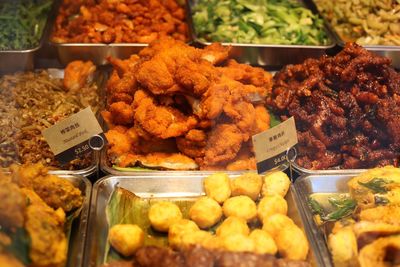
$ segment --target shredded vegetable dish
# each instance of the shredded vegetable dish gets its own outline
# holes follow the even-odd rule
[[[98,108],[99,98],[97,92],[97,86],[93,83],[89,85],[85,85],[78,90],[67,90],[63,84],[63,80],[51,76],[48,71],[43,71],[37,72],[29,72],[3,76],[0,80],[0,125],[1,129],[0,136],[0,167],[7,167],[16,162],[25,163],[33,163],[40,162],[48,166],[60,167],[43,136],[41,132],[58,121],[71,115],[90,105],[94,113]],[[89,166],[92,157],[85,159],[79,159],[72,161],[69,165],[64,167],[70,169],[82,169]]]
[[[0,50],[19,50],[35,48],[39,43],[47,19],[47,15],[50,10],[52,4],[52,0],[45,0],[41,1],[37,0],[26,0],[22,1],[0,1],[0,23],[1,27],[0,32]]]
[[[202,39],[206,41],[231,42],[238,43],[298,45],[325,45],[329,43],[328,37],[324,29],[323,20],[313,13],[308,9],[303,7],[298,1],[290,0],[279,1],[273,0],[199,0],[192,10],[193,14],[193,20],[196,34]]]
[[[335,30],[344,41],[355,41],[360,44],[365,45],[389,45],[400,46],[400,1],[398,0],[341,0],[336,1],[314,0],[319,10],[327,19],[331,23]]]

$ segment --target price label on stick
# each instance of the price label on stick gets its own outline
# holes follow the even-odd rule
[[[44,130],[42,133],[45,139],[49,145],[51,150],[55,155],[56,159],[63,164],[65,164],[77,158],[89,153],[94,149],[101,149],[106,141],[103,131],[91,109],[88,107]]]
[[[292,117],[287,120],[276,126],[261,133],[254,135],[252,138],[257,164],[257,169],[258,173],[262,173],[266,171],[274,168],[287,162],[288,158],[288,151],[298,143],[297,134],[294,118]]]

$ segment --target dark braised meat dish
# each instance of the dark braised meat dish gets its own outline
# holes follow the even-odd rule
[[[273,92],[267,101],[284,120],[292,116],[295,117],[299,141],[299,154],[297,162],[300,166],[310,169],[323,169],[340,168],[347,169],[377,167],[390,164],[398,166],[400,154],[400,74],[390,67],[390,59],[378,56],[353,43],[348,43],[340,53],[333,57],[324,56],[319,59],[308,59],[303,64],[295,65],[289,65],[274,76]]]
[[[193,246],[183,251],[176,252],[170,249],[152,246],[148,246],[140,249],[136,252],[134,260],[129,262],[113,262],[105,265],[102,267],[161,267],[165,266],[172,267],[183,267],[187,266],[194,267],[212,266],[227,267],[282,267],[309,267],[310,263],[303,261],[298,261],[283,259],[278,259],[271,255],[263,255],[247,252],[231,252],[206,249],[200,246]]]

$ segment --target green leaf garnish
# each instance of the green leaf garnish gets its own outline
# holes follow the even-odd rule
[[[374,193],[378,193],[382,194],[387,193],[388,189],[384,186],[387,184],[392,183],[382,178],[373,178],[373,179],[365,183],[359,181],[358,183],[362,186],[363,186],[369,189]]]
[[[320,215],[322,221],[337,221],[344,218],[349,216],[352,215],[357,205],[356,201],[350,198],[328,198],[329,203],[335,208],[332,212],[328,213],[324,210],[322,206],[315,200],[311,198],[309,198],[308,204],[311,209],[313,214],[317,214]]]

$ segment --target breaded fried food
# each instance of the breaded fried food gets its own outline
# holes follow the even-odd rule
[[[55,209],[62,208],[66,213],[74,209],[81,207],[83,201],[82,192],[69,181],[47,173],[49,170],[40,163],[32,165],[24,165],[23,169],[15,165],[14,164],[11,168],[13,179],[20,187],[34,190],[44,201],[46,204]]]
[[[0,252],[0,266],[3,267],[25,267],[23,263],[22,263],[12,255],[7,253]]]
[[[26,209],[25,217],[26,215],[25,227],[30,237],[31,242],[29,254],[34,266],[48,266],[61,267],[65,265],[68,245],[67,244],[67,239],[64,232],[65,213],[60,209],[56,211],[47,205],[34,191],[27,189],[23,189],[25,195],[29,200],[30,203]]]
[[[385,206],[376,206],[378,207],[363,210],[360,212],[359,217],[361,221],[380,222],[382,222],[395,225],[400,225],[400,206],[394,205],[387,205]]]
[[[344,267],[358,266],[357,255],[358,257],[358,251],[357,240],[355,235],[351,227],[343,227],[336,232],[329,235],[328,244],[335,266]]]
[[[86,62],[79,60],[75,61],[73,61],[68,64],[64,71],[64,75],[63,84],[64,88],[70,91],[76,91],[83,87],[86,83],[89,77],[95,72],[96,68],[96,66],[90,61],[86,61]]]
[[[26,206],[26,200],[19,187],[13,183],[9,182],[7,183],[1,184],[0,189],[0,226],[7,228],[22,227],[24,223],[24,214]]]
[[[392,236],[388,237],[380,238],[368,245],[361,249],[358,259],[361,267],[377,267],[398,266],[400,259],[399,254],[400,256],[400,235],[395,235],[397,236]]]

